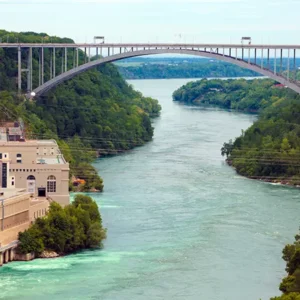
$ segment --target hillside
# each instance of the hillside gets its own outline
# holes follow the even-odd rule
[[[274,81],[270,79],[256,79],[252,80],[238,79],[227,79],[229,80],[214,79],[210,80],[205,79],[197,81],[190,82],[176,90],[173,94],[173,100],[197,105],[202,104],[214,105],[228,109],[234,109],[238,110],[256,112],[269,106],[280,98],[290,93],[294,94],[293,92],[281,86],[276,85]]]
[[[294,92],[279,85],[269,79],[257,80],[240,80],[203,80],[195,82],[191,82],[174,92],[173,97],[174,101],[181,101],[192,104],[201,104],[215,105],[223,108],[259,112],[258,120],[239,137],[233,141],[225,142],[221,150],[222,155],[226,155],[228,163],[234,167],[239,174],[255,179],[259,179],[272,182],[278,182],[296,186],[300,185],[300,96]]]
[[[16,49],[0,49],[0,101],[3,109],[0,113],[0,119],[14,119],[22,117],[28,129],[28,137],[41,138],[57,138],[65,156],[71,165],[71,174],[87,180],[86,189],[95,188],[102,191],[103,186],[96,172],[90,164],[97,155],[108,154],[115,154],[139,146],[152,139],[153,133],[150,117],[158,115],[161,108],[157,100],[143,97],[140,93],[135,91],[123,80],[115,66],[108,64],[82,74],[50,91],[44,96],[33,101],[27,101],[23,98],[16,95]],[[47,42],[54,41],[58,43],[66,42],[73,43],[70,39],[46,36],[46,34],[26,33],[11,33],[1,30],[0,39],[16,40],[24,42]],[[45,80],[50,79],[50,54],[45,50]],[[59,51],[57,51],[57,72],[60,73],[61,59]],[[38,66],[38,55],[34,53],[33,67],[35,71]],[[71,68],[73,59],[71,52],[68,56],[68,64]],[[34,72],[34,87],[38,82],[38,72]],[[80,60],[85,55],[80,51]]]

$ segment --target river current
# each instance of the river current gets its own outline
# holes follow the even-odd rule
[[[100,207],[104,224],[108,229],[108,237],[102,250],[86,251],[57,259],[39,260],[24,263],[14,262],[0,268],[0,299],[52,299],[150,300],[155,299],[170,300],[251,300],[266,299],[279,294],[278,285],[285,274],[281,251],[286,243],[291,243],[298,230],[300,201],[299,190],[246,179],[237,175],[234,170],[225,164],[219,152],[223,142],[235,137],[252,124],[255,116],[212,108],[193,107],[172,102],[172,91],[191,80],[177,79],[173,80],[137,80],[129,82],[145,95],[157,98],[163,107],[161,116],[154,120],[155,134],[152,142],[116,157],[100,159],[94,163],[104,180],[105,193],[92,195]]]

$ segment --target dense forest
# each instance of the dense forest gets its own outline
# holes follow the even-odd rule
[[[213,104],[225,108],[236,109],[259,112],[259,116],[257,121],[239,137],[233,141],[225,142],[221,150],[223,155],[226,155],[228,163],[234,167],[239,174],[255,179],[260,179],[272,182],[279,182],[292,185],[300,185],[300,96],[290,90],[283,87],[268,79],[254,80],[249,81],[243,80],[204,80],[193,83],[189,83],[185,86],[174,92],[174,100],[185,101],[188,103],[204,103]]]
[[[269,106],[280,98],[290,92],[280,85],[276,85],[274,81],[270,79],[256,79],[252,80],[238,79],[230,79],[226,80],[216,79],[203,79],[198,81],[190,82],[176,90],[173,94],[173,100],[176,101],[185,102],[191,104],[203,104],[216,105],[222,108],[256,112]]]
[[[177,78],[208,78],[231,77],[251,77],[262,76],[262,75],[247,69],[242,68],[233,64],[214,59],[203,58],[195,56],[175,55],[165,55],[151,56],[136,57],[122,60],[115,63],[117,65],[120,72],[125,79],[154,79]],[[290,70],[289,74],[290,78],[300,80],[300,58],[295,59],[291,58],[283,57],[283,59],[277,59],[275,65],[275,58],[270,58],[269,60],[265,59],[262,61],[258,57],[256,61],[252,57],[250,61],[260,66],[261,64],[273,70],[276,64],[278,72],[283,73],[284,76],[287,76],[287,66],[290,65]]]
[[[125,82],[118,72],[117,68],[111,64],[107,64],[84,73],[62,84],[47,94],[33,101],[27,101],[16,93],[17,59],[16,49],[0,49],[0,95],[1,107],[0,116],[1,120],[15,120],[21,117],[25,122],[27,130],[27,137],[34,138],[56,138],[65,156],[71,167],[71,175],[87,180],[83,190],[96,189],[103,190],[103,184],[96,171],[90,164],[97,155],[115,154],[139,146],[152,139],[153,133],[150,117],[158,115],[161,109],[158,101],[151,98],[144,97]],[[0,39],[15,42],[40,42],[73,43],[72,39],[54,37],[50,37],[44,33],[38,34],[32,32],[22,33],[16,33],[0,30]],[[33,51],[33,87],[37,86],[39,82],[38,61],[38,53]],[[45,49],[45,81],[51,78],[50,64],[50,51]],[[60,73],[64,64],[63,60],[62,49],[57,49],[56,54],[57,74]],[[74,52],[68,51],[68,69],[74,62]],[[22,60],[26,69],[26,53],[23,53]],[[84,62],[84,53],[80,51],[80,63]],[[26,91],[25,76],[22,87]]]
[[[184,78],[196,78],[219,77],[248,77],[261,76],[261,75],[248,69],[244,69],[235,65],[215,60],[211,61],[207,59],[188,61],[183,59],[178,62],[170,63],[146,63],[133,65],[131,64],[118,64],[118,68],[122,76],[126,79],[149,79]]]
[[[77,250],[100,247],[102,240],[106,238],[106,231],[102,225],[102,220],[96,203],[91,197],[83,195],[76,195],[74,201],[69,205],[62,208],[57,202],[52,202],[46,216],[42,218],[38,218],[35,222],[29,229],[19,233],[19,238],[18,252],[22,254],[33,253],[38,257],[44,251],[54,251],[61,255],[73,252]]]

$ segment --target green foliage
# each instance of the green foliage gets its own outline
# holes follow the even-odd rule
[[[87,242],[88,247],[92,248],[100,246],[99,245],[99,241],[101,241],[106,235],[106,233],[101,227],[98,223],[93,223],[90,227],[87,233]]]
[[[233,142],[225,143],[221,149],[221,154],[226,156],[228,161],[236,170],[239,174],[256,179],[261,179],[272,182],[281,182],[293,185],[300,185],[300,96],[291,90],[276,86],[273,80],[266,79],[246,80],[242,79],[234,80],[210,80],[205,79],[198,81],[189,83],[174,92],[173,97],[174,101],[182,101],[194,104],[203,104],[216,105],[228,109],[237,109],[245,111],[250,111],[259,112],[259,119],[239,137]]]
[[[189,63],[176,63],[168,64],[148,63],[133,65],[118,64],[118,68],[123,77],[127,79],[153,79],[176,78],[196,78],[219,77],[235,77],[258,76],[260,75],[250,70],[244,69],[232,64],[219,61],[215,61],[211,62],[203,59],[202,61]]]
[[[274,87],[274,81],[269,79],[256,79],[252,80],[238,79],[231,79],[227,80],[215,79],[210,80],[203,79],[202,80],[188,83],[177,90],[173,94],[174,101],[185,102],[195,104],[203,104],[216,105],[222,108],[256,112],[270,106],[280,98],[287,95],[287,90],[283,88],[278,88]]]
[[[153,133],[150,117],[158,115],[161,108],[157,100],[143,96],[124,81],[114,65],[107,64],[84,73],[60,85],[56,89],[49,91],[47,95],[33,101],[27,101],[23,98],[16,95],[17,53],[15,49],[0,49],[0,120],[15,120],[21,116],[25,122],[27,130],[27,137],[36,138],[56,138],[66,160],[70,163],[71,175],[85,180],[84,190],[96,189],[102,192],[104,183],[90,163],[99,155],[116,154],[144,144],[152,139]],[[44,33],[37,34],[32,32],[18,33],[0,30],[0,39],[16,42],[48,43],[52,42],[61,43],[73,43],[71,39],[52,37]],[[45,81],[49,80],[51,75],[50,68],[52,54],[45,47]],[[33,84],[35,88],[38,84],[38,53],[33,51]],[[56,70],[57,74],[61,73],[62,60],[63,54],[61,49],[56,49]],[[68,51],[68,70],[73,66],[74,58],[74,52]],[[79,62],[84,63],[84,52],[79,51]],[[26,78],[24,78],[22,89],[26,90]],[[23,69],[26,69],[25,51],[23,59],[24,63]]]
[[[43,242],[41,238],[38,238],[38,236],[33,228],[30,232],[30,230],[25,230],[24,232],[20,232],[18,238],[20,243],[18,247],[18,251],[23,254],[32,253],[32,252],[38,255],[44,251],[44,246]]]
[[[277,297],[271,298],[271,300],[300,300],[300,294],[298,293],[292,293],[284,295]]]
[[[262,111],[257,121],[239,137],[234,141],[232,150],[229,156],[229,160],[231,161],[237,172],[245,176],[273,181],[280,181],[295,185],[300,184],[300,160],[299,156],[300,150],[300,97],[297,95],[291,95],[281,98]]]
[[[70,253],[81,249],[99,247],[101,243],[106,237],[106,230],[102,226],[102,219],[96,203],[91,197],[83,195],[76,195],[73,203],[63,208],[55,202],[51,203],[49,211],[46,217],[37,219],[35,223],[28,230],[19,233],[19,239],[20,243],[18,247],[18,252],[25,253],[33,252],[38,255],[45,249],[55,251],[60,254],[65,253]]]
[[[222,156],[226,155],[227,159],[228,157],[231,153],[233,148],[233,143],[231,139],[229,142],[230,143],[224,143],[222,148],[221,149],[221,154]]]
[[[283,258],[286,262],[286,270],[288,274],[282,281],[280,285],[280,289],[284,294],[280,297],[275,297],[270,300],[300,300],[300,236],[296,234],[294,244],[290,245],[286,245],[283,251]]]

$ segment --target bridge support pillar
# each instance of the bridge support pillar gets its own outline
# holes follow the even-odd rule
[[[64,59],[63,50],[60,51],[62,51],[61,54],[61,74],[64,73]]]
[[[41,50],[41,84],[44,84],[44,47],[42,47]]]
[[[53,51],[53,70],[52,75],[53,73],[53,78],[56,77],[56,49],[54,46]]]
[[[296,49],[294,49],[294,68],[293,66],[294,70],[294,80],[298,79],[297,78],[296,62]]]
[[[282,72],[283,57],[283,51],[284,50],[280,49],[280,57],[281,55],[280,60],[280,72]]]
[[[28,50],[27,68],[28,72],[27,70],[27,92],[31,92],[32,90],[32,48],[31,46]]]
[[[18,50],[18,92],[21,93],[22,85],[22,79],[21,75],[22,71],[22,65],[21,52],[21,48],[19,45]]]
[[[76,48],[76,67],[80,66],[79,65],[79,50],[80,49]]]
[[[50,81],[53,77],[53,59],[51,53],[51,49],[49,49],[50,61],[50,65],[49,70],[50,68],[49,72],[50,70]]]
[[[68,69],[67,68],[67,49],[66,47],[64,53],[65,51],[65,66],[64,70],[66,73]]]
[[[277,75],[277,52],[275,48],[274,59],[274,74]]]
[[[290,67],[290,49],[288,49],[288,54],[287,69],[287,78],[289,81]]]

